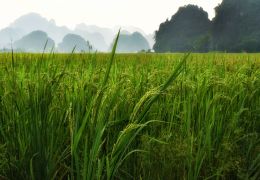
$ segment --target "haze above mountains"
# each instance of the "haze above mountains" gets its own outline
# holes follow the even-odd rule
[[[53,19],[49,20],[36,13],[31,13],[24,15],[17,19],[7,27],[1,30],[0,31],[0,49],[11,49],[11,41],[16,49],[20,49],[24,51],[31,52],[38,52],[40,47],[44,48],[44,43],[45,45],[47,39],[50,44],[47,46],[54,46],[55,49],[59,49],[59,45],[66,41],[66,43],[70,42],[75,44],[66,45],[69,47],[77,46],[82,47],[85,43],[94,50],[96,50],[104,52],[109,51],[110,47],[117,32],[120,27],[116,27],[112,29],[108,28],[100,27],[94,25],[78,24],[74,29],[70,29],[65,26],[57,26]],[[119,52],[131,52],[150,49],[154,45],[153,34],[145,34],[141,29],[134,27],[121,27],[122,41],[119,41]],[[37,43],[38,49],[32,49]],[[70,40],[66,39],[69,35]],[[44,40],[45,38],[45,42],[41,42]],[[64,49],[61,51],[64,52]]]

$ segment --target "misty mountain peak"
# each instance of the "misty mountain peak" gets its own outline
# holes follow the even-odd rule
[[[82,52],[91,51],[92,49],[92,47],[88,41],[87,41],[82,37],[80,35],[69,33],[64,37],[62,41],[58,46],[58,50],[61,52],[71,52],[75,46],[75,52]]]
[[[55,47],[55,42],[49,37],[48,36],[46,32],[37,30],[39,31],[34,31],[23,37],[21,39],[14,42],[14,48],[22,51],[33,52],[39,52],[44,50],[44,47],[47,42],[46,51],[51,51],[52,48]]]
[[[146,38],[139,32],[134,32],[131,34],[120,34],[120,38],[119,39],[117,48],[117,52],[127,53],[134,52],[139,52],[139,51],[151,49],[150,48],[149,44]],[[112,49],[113,43],[112,43],[110,47],[110,49]]]
[[[104,27],[100,27],[96,25],[90,25],[83,23],[77,25],[74,30],[70,29],[65,26],[60,26],[56,25],[55,19],[48,19],[44,17],[37,13],[29,13],[22,16],[17,19],[8,27],[4,29],[0,30],[0,48],[6,47],[10,46],[11,41],[16,41],[34,31],[40,30],[46,33],[50,38],[54,40],[56,44],[60,44],[65,36],[70,33],[79,35],[92,44],[97,50],[102,51],[107,51],[116,34],[118,31],[119,27],[115,29],[108,28]],[[140,32],[149,42],[152,42],[151,38],[146,36],[144,32],[141,29],[133,27],[126,27],[122,28],[121,35],[130,35],[136,31]]]
[[[48,26],[49,22],[46,18],[43,18],[40,14],[34,13],[31,13],[24,15],[14,21],[10,26],[10,27],[14,27],[16,28],[18,27],[26,31],[31,31],[31,29],[38,30],[42,29],[44,27]]]
[[[84,23],[79,23],[81,24],[77,24],[75,28],[75,30],[85,30],[89,27]]]
[[[56,23],[54,19],[52,19],[49,21],[52,25],[56,26]]]

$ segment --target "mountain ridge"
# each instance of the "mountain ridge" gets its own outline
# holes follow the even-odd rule
[[[7,27],[0,30],[0,49],[6,48],[10,48],[12,42],[16,41],[34,31],[42,31],[47,33],[50,38],[54,40],[56,45],[62,42],[62,39],[68,34],[74,34],[79,35],[82,37],[92,45],[99,51],[104,51],[104,52],[108,51],[111,44],[120,26],[115,26],[115,28],[100,27],[96,25],[87,25],[84,23],[77,24],[73,30],[65,26],[58,26],[55,21],[56,20],[51,19],[49,20],[37,13],[32,12],[21,16],[15,20]],[[154,42],[151,35],[147,35],[144,31],[139,28],[130,26],[128,27],[121,27],[122,32],[129,32],[129,34],[136,32],[142,34],[149,43],[151,48]]]

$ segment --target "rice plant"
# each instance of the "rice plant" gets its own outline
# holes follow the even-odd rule
[[[44,53],[40,54],[8,53],[0,54],[0,179],[84,179],[88,180],[97,179],[260,179],[260,142],[259,138],[260,124],[260,54],[223,54],[219,53],[193,54],[116,54],[116,46],[119,36],[117,36],[113,50],[111,54],[88,53],[84,54],[66,54]]]

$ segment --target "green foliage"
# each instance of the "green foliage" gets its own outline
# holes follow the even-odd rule
[[[207,13],[203,9],[193,5],[190,5],[179,8],[178,12],[169,20],[161,24],[159,30],[156,31],[155,38],[156,42],[153,49],[157,52],[204,52],[213,51],[236,52],[260,52],[260,13],[260,0],[223,0],[221,4],[215,8],[216,15],[212,21],[209,20]]]
[[[260,108],[260,54],[192,54],[188,55],[178,54],[123,54],[115,55],[116,45],[111,54],[24,54],[12,53],[0,54],[0,179],[259,179],[259,168],[260,162],[259,151],[260,143],[259,139],[260,127],[259,120]]]
[[[216,16],[213,20],[213,26],[212,30],[213,40],[212,42],[213,46],[213,50],[225,51],[232,52],[240,52],[244,51],[249,52],[260,52],[260,27],[259,23],[260,1],[258,0],[224,0],[216,9]]]
[[[216,7],[216,16],[213,20],[213,26],[212,30],[213,36],[213,49],[216,50],[234,52],[240,52],[244,51],[249,52],[260,52],[260,27],[259,23],[260,1],[258,0],[223,0],[222,4]]]
[[[208,14],[203,9],[193,5],[189,5],[179,8],[178,12],[173,16],[170,21],[168,20],[160,25],[159,31],[156,31],[155,38],[156,42],[153,49],[157,52],[185,52],[189,51],[198,52],[203,52],[208,51],[210,43],[209,39],[211,24],[210,20],[208,18]]]

